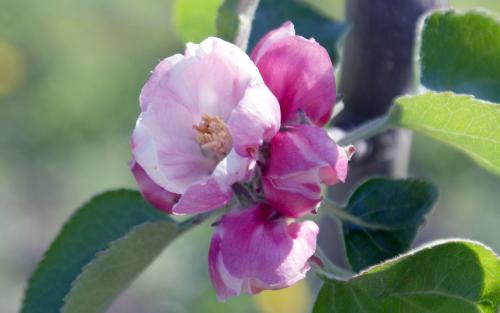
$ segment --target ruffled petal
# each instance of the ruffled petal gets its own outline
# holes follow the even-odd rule
[[[256,81],[261,83],[262,79],[257,68],[250,58],[238,47],[219,38],[210,37],[198,44],[188,43],[185,55],[177,54],[162,61],[156,66],[141,93],[140,99],[142,112],[146,110],[151,105],[157,106],[172,105],[182,106],[193,114],[200,116],[205,113],[226,119],[243,95],[250,83]]]
[[[219,185],[215,179],[211,178],[206,181],[206,182],[195,184],[189,187],[184,194],[182,194],[178,202],[174,206],[172,210],[173,214],[177,215],[194,214],[211,211],[225,206],[231,198],[233,194],[230,188],[226,189]]]
[[[264,172],[263,182],[264,192],[269,203],[284,215],[296,218],[314,210],[321,200],[321,184],[333,185],[339,181],[345,181],[348,167],[348,157],[344,149],[338,146],[328,135],[325,130],[317,127],[305,125],[287,127],[273,138],[270,149],[270,156]]]
[[[181,194],[191,185],[199,182],[212,172],[216,165],[215,161],[205,157],[202,153],[199,145],[194,138],[192,126],[189,130],[182,130],[183,125],[192,123],[189,113],[174,106],[152,106],[145,112],[141,113],[132,136],[132,155],[153,181],[168,191]]]
[[[308,118],[318,126],[324,126],[330,118],[336,99],[336,89],[333,66],[327,51],[323,47],[313,40],[308,40],[299,36],[293,36],[293,27],[290,23],[286,23],[281,27],[265,36],[252,54],[252,58],[256,64],[266,84],[277,98],[280,104],[282,124],[297,124],[300,120],[300,111],[304,112]]]
[[[316,246],[316,240],[319,230],[318,226],[312,221],[287,223],[286,219],[273,217],[273,210],[264,206],[257,206],[241,211],[234,211],[225,215],[218,224],[212,239],[209,254],[209,264],[210,276],[217,293],[219,299],[224,300],[242,293],[254,294],[264,289],[279,289],[287,287],[304,278],[310,268],[307,261],[314,254]]]
[[[254,156],[261,144],[265,141],[270,141],[274,135],[278,132],[280,125],[280,109],[277,100],[267,87],[262,83],[249,87],[244,96],[231,115],[228,122],[233,141],[234,148],[241,156]]]
[[[204,181],[190,186],[173,207],[172,212],[177,215],[194,214],[210,211],[223,207],[229,202],[233,195],[231,186],[238,181],[243,181],[249,178],[250,173],[253,168],[255,162],[251,159],[242,157],[233,150],[225,159],[220,162],[212,174]]]
[[[183,59],[183,55],[179,54],[176,54],[163,60],[158,64],[152,72],[148,80],[144,86],[141,92],[140,97],[140,105],[141,111],[146,111],[149,104],[154,103],[162,103],[165,98],[169,96],[167,88],[161,88],[165,81],[167,81],[170,75],[170,69]]]

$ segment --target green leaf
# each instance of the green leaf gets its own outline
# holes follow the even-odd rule
[[[391,123],[395,126],[407,128],[432,137],[462,150],[483,166],[500,176],[500,105],[476,99],[471,96],[449,93],[435,93],[431,92],[416,96],[407,96],[396,99],[395,104],[390,114]]]
[[[357,272],[369,266],[393,257],[408,250],[415,237],[419,227],[424,223],[426,214],[431,210],[437,199],[438,195],[437,189],[429,183],[417,180],[406,180],[379,178],[373,178],[361,184],[351,196],[344,211],[348,213],[351,218],[342,221],[343,234],[348,258],[353,270]]]
[[[223,0],[176,0],[173,12],[173,17],[174,23],[181,37],[185,41],[199,42],[209,36],[214,36],[216,33],[216,25],[217,11]]]
[[[66,297],[62,312],[69,313],[83,312],[88,313],[103,313],[124,290],[143,270],[149,266],[170,241],[176,237],[177,231],[176,225],[168,221],[160,221],[140,225],[131,230],[128,235],[110,244],[108,249],[98,254],[94,260],[85,267],[79,277],[72,285],[72,289]]]
[[[447,241],[433,244],[371,268],[348,281],[326,281],[320,291],[313,310],[314,313],[357,313],[361,312],[372,313],[475,313],[497,313],[500,305],[500,259],[488,248],[478,243],[466,241]]]
[[[76,212],[65,225],[42,259],[30,280],[25,296],[21,313],[44,313],[61,312],[64,305],[64,312],[104,312],[114,299],[158,254],[173,238],[178,232],[177,225],[164,214],[153,208],[136,191],[121,190],[104,193],[95,197]],[[77,304],[86,306],[77,307]]]
[[[474,11],[462,14],[453,11],[436,12],[428,16],[424,22],[421,37],[421,47],[420,51],[422,83],[432,90],[445,91],[449,90],[459,93],[472,94],[480,98],[500,103],[500,21],[497,17],[487,13]]]

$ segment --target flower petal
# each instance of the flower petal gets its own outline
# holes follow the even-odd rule
[[[266,84],[277,98],[280,104],[282,124],[297,124],[300,119],[299,113],[301,109],[313,123],[319,126],[325,125],[330,118],[336,99],[336,90],[333,66],[327,51],[323,47],[313,40],[308,40],[299,36],[293,36],[293,26],[286,22],[281,28],[270,33],[261,40],[252,54],[252,58],[256,64]]]
[[[179,105],[191,112],[200,116],[205,113],[226,119],[242,97],[246,89],[251,82],[262,81],[259,71],[249,57],[238,47],[219,38],[210,37],[198,44],[189,43],[184,56],[178,54],[165,59],[154,69],[150,78],[141,92],[141,107],[144,112],[151,105]]]
[[[209,37],[198,45],[190,43],[186,50],[186,61],[182,63],[182,67],[175,67],[171,76],[176,79],[170,82],[182,99],[184,104],[200,115],[207,114],[227,120],[231,112],[237,105],[243,96],[247,88],[254,83],[263,82],[258,70],[246,53],[236,46],[219,38]]]
[[[190,113],[177,106],[150,106],[148,111],[141,113],[132,136],[132,153],[135,159],[141,166],[152,180],[163,188],[171,192],[181,194],[191,185],[199,182],[212,172],[216,165],[215,161],[205,157],[202,153],[199,145],[194,138],[192,126],[187,130],[186,124],[192,124]]]
[[[283,39],[289,37],[295,37],[295,31],[293,23],[287,20],[282,26],[267,33],[258,43],[254,49],[251,54],[251,59],[256,63],[258,63],[261,57],[278,42]]]
[[[136,161],[132,159],[129,163],[132,172],[139,186],[141,192],[145,199],[149,202],[155,207],[167,213],[172,213],[172,209],[173,205],[178,201],[179,195],[167,191],[161,187],[151,180],[147,174],[142,168]]]
[[[209,272],[211,280],[219,300],[224,301],[232,297],[239,295],[243,286],[243,280],[232,276],[226,269],[223,263],[222,256],[220,252],[220,246],[222,239],[220,232],[215,231],[212,237],[208,255],[209,263]]]
[[[274,207],[282,214],[288,217],[297,218],[302,216],[308,213],[312,213],[318,206],[322,200],[321,191],[321,187],[318,181],[318,170],[307,171],[285,176],[276,176],[278,177],[264,176],[262,182],[266,198],[269,202]]]
[[[233,149],[228,156],[220,162],[212,174],[204,181],[193,185],[189,187],[174,206],[172,210],[174,214],[178,215],[191,214],[195,214],[214,210],[223,207],[229,202],[232,197],[233,193],[231,186],[236,182],[243,181],[247,179],[254,164],[253,159],[241,157]]]
[[[168,90],[162,88],[162,84],[167,81],[170,74],[170,69],[174,66],[184,58],[181,54],[176,54],[163,60],[159,63],[151,73],[151,75],[146,83],[143,88],[140,95],[140,103],[141,111],[145,111],[150,103],[161,103],[168,95]]]
[[[255,155],[260,145],[265,141],[270,141],[274,135],[278,132],[280,125],[280,109],[277,100],[267,87],[261,83],[248,88],[243,98],[230,116],[228,123],[233,140],[234,149],[242,156],[250,156]]]
[[[242,211],[234,211],[227,214],[222,218],[215,231],[210,248],[209,257],[210,276],[217,293],[219,300],[225,300],[242,292],[253,294],[265,289],[279,289],[287,287],[304,278],[306,273],[310,268],[306,261],[314,254],[316,246],[316,240],[319,230],[318,226],[311,221],[287,223],[286,219],[273,217],[273,210],[264,206],[256,206]]]
[[[344,149],[338,146],[334,142],[323,129],[317,127],[305,125],[287,127],[273,138],[270,149],[270,156],[264,172],[263,182],[264,192],[269,203],[284,215],[296,218],[314,210],[321,200],[321,183],[331,185],[346,179],[348,164],[348,157]]]
[[[223,189],[223,187],[219,185],[215,179],[211,178],[206,181],[206,182],[195,184],[189,187],[184,194],[182,194],[178,202],[174,206],[172,210],[173,214],[177,215],[194,214],[211,211],[225,206],[231,198],[233,193],[231,189]]]

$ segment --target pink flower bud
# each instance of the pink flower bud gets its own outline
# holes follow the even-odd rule
[[[316,247],[316,240],[319,230],[318,226],[311,221],[289,223],[285,218],[277,216],[271,208],[261,205],[239,211],[233,211],[222,217],[215,230],[209,250],[209,269],[212,283],[220,300],[226,300],[241,293],[255,294],[264,289],[279,289],[287,287],[304,278],[310,267],[307,261],[314,254]]]
[[[330,118],[336,99],[336,89],[333,65],[327,51],[313,39],[306,39],[300,36],[296,36],[293,24],[287,21],[281,27],[270,32],[261,39],[250,56],[257,66],[266,84],[277,98],[280,104],[282,125],[297,124],[301,119],[300,114],[302,110],[313,123],[320,127],[326,124]]]
[[[271,206],[286,216],[296,218],[304,215],[314,210],[321,201],[321,184],[333,185],[340,181],[344,182],[347,174],[348,164],[348,156],[345,150],[337,145],[327,134],[325,130],[314,126],[299,125],[287,127],[276,135],[271,142],[270,155],[264,170],[263,185],[265,195]]]

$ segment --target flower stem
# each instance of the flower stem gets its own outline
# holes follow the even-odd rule
[[[389,129],[391,127],[390,122],[390,115],[384,115],[384,116],[377,118],[365,123],[348,133],[336,143],[340,144],[338,145],[345,146],[354,143],[358,141],[370,138]]]
[[[343,221],[347,221],[367,229],[384,230],[393,230],[395,229],[385,225],[371,223],[367,222],[359,217],[354,215],[342,208],[342,206],[333,202],[333,201],[326,199],[321,203],[321,208],[326,209],[328,213],[339,219]]]
[[[357,225],[363,226],[364,222],[358,217],[351,214],[345,210],[340,208],[341,206],[332,202],[331,200],[323,200],[322,205],[321,203],[321,208],[326,209],[329,213],[342,220],[346,221],[351,222]]]
[[[189,230],[193,227],[202,223],[206,220],[214,216],[220,216],[224,214],[236,205],[237,200],[233,197],[225,206],[215,210],[198,214],[179,223],[178,224],[179,231],[182,233]]]
[[[195,226],[200,224],[215,214],[216,211],[210,211],[212,212],[207,212],[196,215],[186,220],[181,222],[178,224],[179,232],[181,233],[185,232],[189,230]]]
[[[317,246],[315,256],[320,259],[323,264],[323,267],[313,263],[313,268],[318,276],[319,276],[323,279],[328,279],[339,280],[344,281],[349,279],[355,274],[348,270],[342,268],[336,265],[332,262],[330,260],[319,246]]]

